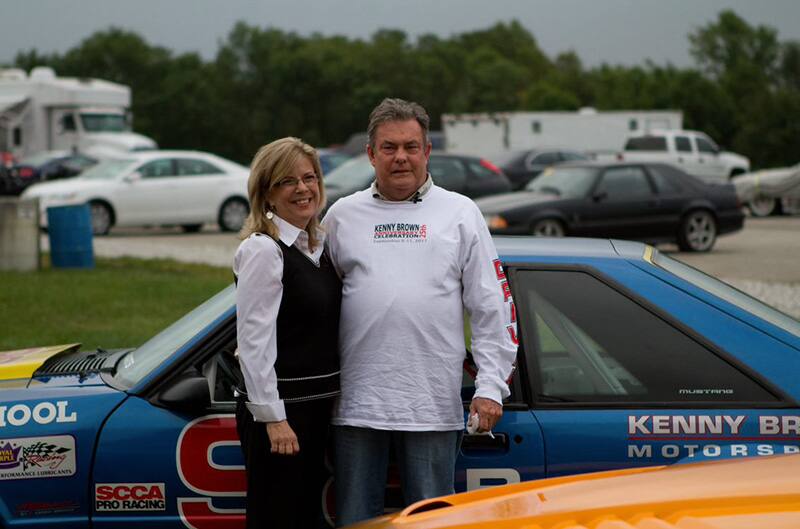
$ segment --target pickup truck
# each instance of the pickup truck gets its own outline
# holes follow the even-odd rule
[[[686,172],[710,183],[726,182],[733,176],[749,172],[751,162],[745,157],[734,153],[721,151],[711,138],[701,132],[685,130],[665,130],[663,131],[651,131],[646,134],[633,136],[628,139],[619,158],[628,161],[661,162],[675,165]]]

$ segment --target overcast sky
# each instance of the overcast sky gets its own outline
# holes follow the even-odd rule
[[[206,58],[213,58],[220,43],[239,20],[262,27],[273,27],[306,35],[316,31],[323,34],[367,38],[379,28],[403,29],[413,38],[423,33],[433,33],[442,37],[488,27],[499,21],[517,20],[532,33],[545,53],[552,58],[561,51],[574,50],[588,67],[604,63],[634,65],[649,59],[658,64],[691,65],[687,33],[715,19],[721,10],[731,8],[752,25],[767,25],[777,29],[779,40],[800,39],[800,0],[390,0],[0,0],[0,62],[10,63],[18,51],[34,48],[42,52],[65,51],[93,33],[112,25],[135,31],[151,43],[167,47],[177,52],[196,51]]]

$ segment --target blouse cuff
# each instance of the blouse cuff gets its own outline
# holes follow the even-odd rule
[[[247,408],[253,416],[256,422],[277,422],[286,420],[286,416],[284,404],[282,400],[279,400],[274,402],[265,404],[257,404],[249,402],[246,403]]]

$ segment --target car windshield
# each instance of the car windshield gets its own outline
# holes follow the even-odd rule
[[[374,178],[374,170],[366,154],[358,157],[348,160],[325,176],[324,181],[326,188],[349,191],[358,191],[367,188]]]
[[[581,198],[587,195],[588,192],[595,180],[597,173],[597,169],[588,167],[569,167],[559,166],[546,169],[539,177],[529,182],[525,189],[529,191],[546,194],[554,194],[562,198]]]
[[[729,285],[692,267],[658,252],[654,252],[652,260],[654,264],[714,295],[800,338],[800,322]]]
[[[516,162],[521,158],[525,157],[528,151],[504,151],[506,152],[497,153],[490,156],[487,158],[494,164],[502,167],[503,166],[510,165]]]
[[[80,116],[84,130],[88,132],[125,132],[130,130],[126,118],[124,114],[108,113],[81,113]]]
[[[88,179],[115,179],[128,168],[136,162],[134,160],[126,159],[116,159],[114,160],[105,160],[90,168],[81,174],[81,178]]]
[[[132,387],[148,375],[181,348],[195,341],[204,334],[204,330],[226,316],[233,308],[235,304],[235,285],[230,285],[134,350],[130,352],[122,358],[118,365],[115,379],[127,388]]]

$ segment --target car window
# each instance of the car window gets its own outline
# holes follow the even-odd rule
[[[554,194],[562,198],[584,198],[596,180],[597,172],[596,168],[580,167],[566,167],[560,165],[545,169],[539,177],[529,182],[524,189],[529,191],[546,194]]]
[[[466,183],[466,171],[464,166],[457,158],[443,157],[432,157],[428,161],[428,169],[434,182],[439,186],[452,191],[462,191]]]
[[[596,191],[599,193],[607,193],[608,200],[618,200],[649,196],[653,194],[652,189],[642,168],[638,167],[620,167],[608,169],[604,172],[599,183]]]
[[[173,166],[173,159],[160,159],[144,164],[139,170],[139,171],[143,178],[153,178],[175,176],[175,172]]]
[[[683,189],[675,179],[671,179],[666,175],[670,174],[661,167],[648,166],[648,170],[652,178],[658,193],[662,194],[674,192],[679,192]]]
[[[204,160],[194,159],[177,159],[177,174],[180,176],[189,176],[213,174],[220,174],[224,172],[214,165]]]
[[[665,137],[661,136],[639,136],[627,140],[624,150],[633,151],[667,151],[667,142]]]
[[[495,179],[498,177],[498,173],[488,168],[481,164],[481,162],[474,160],[467,160],[466,163],[471,173],[479,180],[484,180]]]
[[[529,160],[528,167],[546,165],[544,166],[551,165],[557,163],[561,161],[558,152],[545,152],[534,156]]]
[[[708,153],[716,153],[718,150],[714,144],[705,139],[701,137],[697,137],[695,138],[697,146],[699,152]]]
[[[709,402],[770,402],[778,399],[708,348],[641,305],[587,272],[570,270],[522,270],[515,273],[515,298],[520,304],[520,322],[528,354],[535,350],[534,371],[539,374],[533,389],[543,399],[589,403],[610,401],[654,403]]]
[[[685,136],[675,136],[675,142],[676,150],[679,152],[690,152],[692,151],[690,139]]]
[[[589,158],[582,154],[576,152],[566,151],[561,151],[561,157],[566,161],[573,161],[588,160]]]

